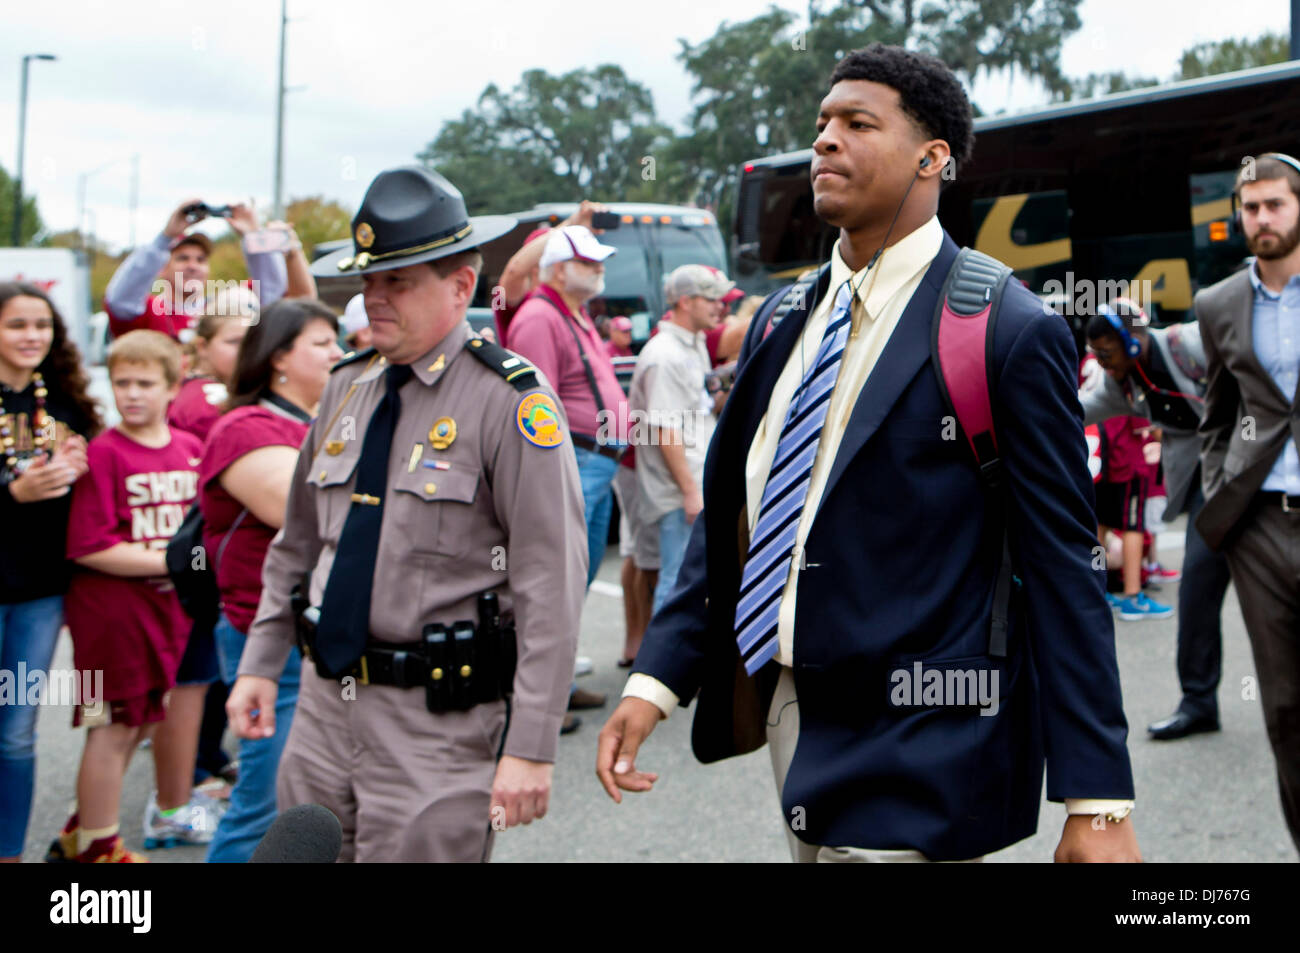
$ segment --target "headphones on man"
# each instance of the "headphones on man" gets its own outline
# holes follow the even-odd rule
[[[1238,189],[1234,188],[1230,199],[1232,211],[1230,219],[1230,229],[1233,234],[1244,235],[1244,230],[1242,226],[1240,200]],[[1274,152],[1260,154],[1256,159],[1273,159],[1281,162],[1293,168],[1296,172],[1300,174],[1300,160],[1286,154]]]
[[[1125,353],[1132,359],[1138,358],[1142,350],[1141,344],[1132,334],[1126,326],[1121,318],[1110,304],[1101,304],[1098,308],[1098,313],[1104,316],[1118,335],[1123,345]],[[1145,312],[1139,308],[1138,313],[1142,320],[1146,319]]]

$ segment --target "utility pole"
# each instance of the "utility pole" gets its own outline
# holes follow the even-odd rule
[[[132,173],[129,199],[130,217],[130,246],[133,250],[136,246],[136,223],[138,204],[139,178],[140,155],[137,153],[132,156]]]
[[[14,191],[14,205],[12,227],[12,245],[18,248],[21,244],[21,232],[23,205],[23,175],[28,78],[28,64],[32,59],[52,61],[57,58],[52,54],[28,54],[23,56],[21,68],[19,122]]]
[[[279,80],[276,86],[276,194],[274,194],[274,218],[285,218],[285,206],[282,201],[282,189],[285,178],[285,35],[289,29],[289,0],[279,0]]]

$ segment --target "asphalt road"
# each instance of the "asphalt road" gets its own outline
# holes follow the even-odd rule
[[[593,775],[596,734],[626,680],[615,664],[621,652],[623,626],[616,553],[610,550],[585,607],[580,652],[593,658],[596,672],[580,680],[583,687],[610,693],[606,710],[583,713],[584,724],[577,733],[561,739],[550,812],[542,821],[497,835],[493,861],[787,861],[788,856],[767,750],[711,766],[696,764],[689,750],[690,708],[661,724],[638,757],[638,766],[661,774],[652,793],[626,796],[622,805],[611,803]],[[1179,700],[1174,667],[1175,620],[1115,624],[1137,797],[1133,819],[1145,860],[1171,862],[1293,862],[1297,859],[1281,815],[1272,760],[1258,701],[1245,692],[1255,673],[1234,589],[1230,589],[1224,609],[1224,676],[1220,694],[1222,732],[1163,744],[1147,740],[1144,725],[1168,714]],[[36,800],[25,857],[37,861],[68,814],[80,752],[81,734],[70,728],[70,709],[51,707],[42,713]],[[152,783],[152,760],[146,750],[135,757],[128,774],[123,801],[123,832],[129,847],[141,850],[141,820]],[[994,862],[1049,862],[1064,820],[1063,806],[1044,802],[1037,834],[988,858]],[[154,862],[201,862],[202,847],[148,851]],[[1178,565],[1181,559],[1179,522],[1161,540],[1165,564]],[[70,665],[70,645],[65,635],[56,654],[55,667]],[[1156,598],[1176,604],[1177,583],[1166,586]]]

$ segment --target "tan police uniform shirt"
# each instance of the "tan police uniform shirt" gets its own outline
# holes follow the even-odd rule
[[[400,389],[401,411],[393,440],[371,600],[370,635],[381,642],[418,641],[425,624],[477,619],[476,596],[487,589],[498,593],[503,611],[513,611],[519,645],[513,704],[504,754],[537,761],[554,761],[573,670],[587,571],[586,525],[576,461],[562,408],[545,380],[523,393],[465,349],[477,341],[463,320],[433,349],[412,363],[413,377]],[[284,526],[274,539],[263,566],[263,595],[240,662],[239,674],[278,679],[295,639],[289,592],[310,571],[310,602],[319,607],[349,509],[366,428],[386,388],[385,359],[376,354],[338,366],[331,377],[293,473]]]

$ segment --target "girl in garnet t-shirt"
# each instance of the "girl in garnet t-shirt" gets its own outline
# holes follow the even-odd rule
[[[82,670],[103,670],[104,699],[111,702],[149,696],[147,721],[163,720],[162,696],[173,684],[191,626],[166,576],[133,578],[110,575],[83,568],[75,574],[65,601],[66,618],[74,639],[76,666]],[[171,427],[171,443],[158,449],[142,445],[114,428],[91,440],[88,451],[89,472],[74,487],[66,555],[71,559],[106,550],[118,543],[143,543],[148,549],[163,550],[197,495],[197,470],[202,444],[192,435]]]
[[[168,408],[168,423],[193,435],[203,442],[222,413],[228,394],[227,382],[233,373],[240,344],[250,324],[257,320],[256,299],[249,299],[251,292],[242,288],[235,294],[217,296],[215,314],[205,314],[196,325],[193,345],[193,362],[190,373]]]

